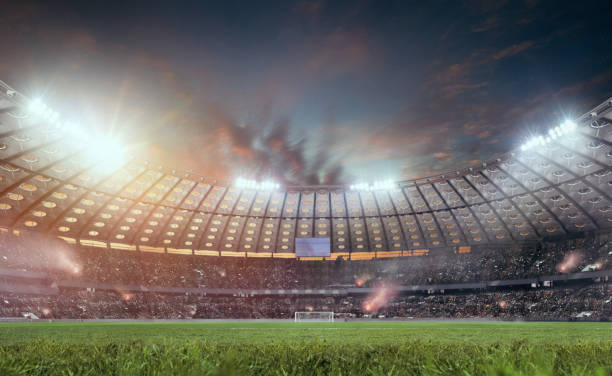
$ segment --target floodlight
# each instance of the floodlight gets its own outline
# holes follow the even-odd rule
[[[570,132],[574,130],[577,126],[575,122],[571,120],[567,119],[561,126],[565,129],[566,129],[566,132]]]
[[[57,112],[53,111],[50,112],[49,121],[52,123],[56,125],[59,119],[59,114]]]
[[[547,136],[538,135],[533,137],[526,142],[520,147],[521,151],[526,151],[536,146],[544,146],[550,143],[560,137],[570,133],[574,131],[577,126],[575,122],[571,120],[567,120],[558,126],[550,129],[547,134]]]
[[[86,141],[90,139],[90,134],[79,124],[71,122],[63,122],[60,126],[63,131],[65,132],[66,136],[69,141],[81,143]]]
[[[29,103],[28,110],[31,113],[38,116],[42,115],[48,108],[47,107],[42,101],[40,98],[36,98]]]
[[[120,167],[125,163],[126,157],[125,150],[121,143],[114,139],[107,137],[101,136],[89,143],[86,147],[85,154],[88,159],[97,163],[97,168],[106,172],[109,172],[115,170]]]
[[[393,180],[390,179],[382,181],[376,181],[371,184],[365,183],[360,183],[352,184],[350,187],[351,190],[359,191],[363,191],[386,190],[392,190],[395,186]]]
[[[267,181],[258,182],[254,180],[250,180],[242,178],[237,178],[234,183],[236,187],[240,188],[258,190],[276,190],[280,188],[279,184],[269,180]]]

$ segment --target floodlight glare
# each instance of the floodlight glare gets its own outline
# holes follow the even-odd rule
[[[566,133],[575,130],[577,126],[575,122],[571,120],[566,120],[561,126],[564,130]]]
[[[40,98],[36,98],[29,103],[28,110],[31,113],[37,116],[41,116],[48,109],[46,105],[44,104]]]
[[[575,122],[571,120],[566,120],[560,125],[549,130],[547,136],[534,136],[528,141],[521,145],[521,151],[526,151],[530,149],[535,146],[545,146],[555,140],[574,131],[577,127]]]
[[[281,187],[279,184],[272,181],[266,181],[258,182],[254,180],[250,180],[242,178],[238,178],[234,183],[236,187],[245,189],[262,190],[270,191],[273,190],[277,190]]]
[[[61,128],[65,133],[68,140],[72,142],[81,143],[89,141],[90,137],[91,137],[90,133],[85,130],[81,125],[71,122],[61,122]]]
[[[386,190],[392,190],[395,186],[393,180],[390,179],[382,181],[376,181],[371,184],[365,183],[360,183],[354,184],[350,186],[350,190],[359,191],[363,191]]]
[[[101,136],[96,138],[86,146],[85,151],[86,158],[93,162],[97,163],[97,169],[106,172],[114,171],[122,166],[126,160],[126,155],[124,147],[118,141],[108,137]]]
[[[547,136],[538,135],[533,137],[526,142],[520,147],[521,151],[526,151],[536,146],[544,146],[559,138],[572,132],[578,127],[575,122],[571,120],[567,120],[559,126],[553,128],[548,131]]]

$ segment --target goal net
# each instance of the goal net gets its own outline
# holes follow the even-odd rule
[[[294,321],[297,322],[334,322],[334,312],[295,312],[295,316]]]

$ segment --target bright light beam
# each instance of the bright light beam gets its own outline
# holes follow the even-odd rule
[[[387,190],[391,190],[396,187],[395,183],[390,179],[382,181],[376,181],[371,184],[367,183],[359,183],[351,185],[349,189],[356,191],[368,191]]]
[[[264,190],[268,191],[277,190],[280,188],[280,185],[272,181],[266,181],[258,182],[254,180],[250,180],[241,178],[239,178],[235,181],[235,185],[240,188],[258,190]]]
[[[110,172],[119,168],[126,162],[126,156],[125,149],[119,141],[108,137],[100,136],[93,140],[86,146],[85,155],[91,162],[96,162],[99,170]]]
[[[534,147],[539,146],[544,146],[561,137],[571,133],[578,127],[575,122],[571,120],[566,120],[565,122],[558,126],[554,128],[550,129],[547,136],[538,135],[531,138],[520,147],[521,151],[526,151]]]

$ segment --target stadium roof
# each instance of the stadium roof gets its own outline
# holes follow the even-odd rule
[[[396,254],[431,248],[515,243],[612,227],[612,177],[610,169],[612,153],[612,98],[575,120],[575,129],[559,128],[500,158],[466,169],[414,180],[383,184],[381,189],[351,189],[341,186],[275,187],[259,190],[163,167],[121,158],[112,142],[75,136],[75,128],[59,122],[57,115],[43,105],[27,99],[0,81],[0,225],[8,229],[38,231],[94,244],[130,249],[166,250],[183,253],[267,256],[271,254],[292,256],[295,237],[332,237],[332,252],[339,254],[355,252],[389,252]]]

